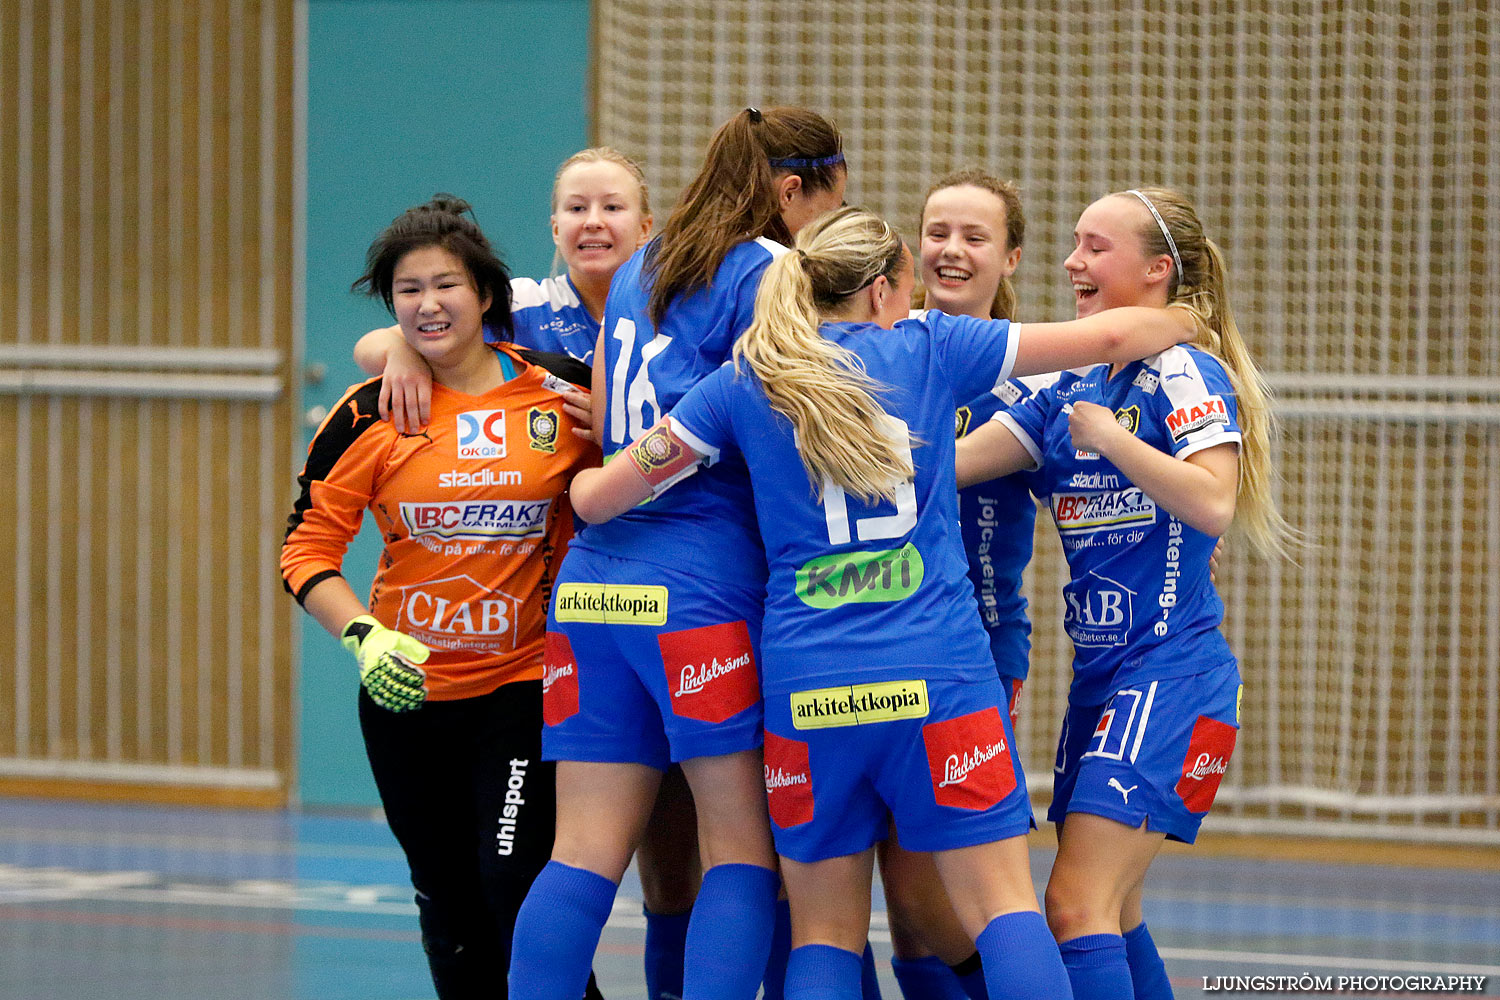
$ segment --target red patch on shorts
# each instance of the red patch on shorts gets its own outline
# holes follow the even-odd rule
[[[1237,727],[1205,716],[1199,716],[1195,724],[1181,768],[1182,776],[1176,786],[1176,791],[1190,812],[1201,814],[1209,811],[1233,751],[1237,734]]]
[[[1018,721],[1019,701],[1024,681],[1018,678],[1012,678],[1009,682],[1011,687],[1009,703],[1009,713],[1013,731]]]
[[[579,692],[577,663],[566,634],[548,631],[545,637],[543,665],[543,719],[545,725],[556,726],[579,711]]]
[[[661,634],[658,638],[673,712],[676,716],[718,724],[755,705],[760,697],[759,677],[746,621],[738,621]]]
[[[980,811],[996,805],[1016,788],[1016,775],[999,709],[992,707],[960,717],[928,724],[922,728],[936,802],[941,805]]]
[[[814,799],[810,773],[809,748],[807,743],[782,737],[766,731],[764,749],[764,769],[770,816],[777,827],[784,829],[812,821],[814,812]]]

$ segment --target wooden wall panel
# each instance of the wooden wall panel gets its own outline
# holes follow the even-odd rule
[[[15,487],[0,494],[0,513],[13,536],[0,568],[0,606],[11,610],[3,641],[15,651],[15,670],[0,671],[0,789],[166,797],[201,794],[227,801],[284,801],[293,766],[291,614],[276,568],[295,434],[292,385],[294,306],[295,13],[293,0],[9,1],[0,53],[0,474]]]

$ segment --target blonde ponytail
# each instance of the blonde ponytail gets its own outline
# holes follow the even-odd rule
[[[900,239],[886,222],[861,209],[843,208],[819,218],[799,232],[796,249],[777,258],[768,268],[757,292],[754,320],[736,342],[733,353],[737,371],[742,361],[756,375],[773,409],[791,422],[800,456],[817,497],[822,497],[825,480],[866,502],[895,499],[896,489],[915,475],[909,456],[910,441],[891,436],[892,421],[874,397],[884,388],[869,376],[856,355],[820,335],[821,318],[882,275],[893,281],[905,263]]]

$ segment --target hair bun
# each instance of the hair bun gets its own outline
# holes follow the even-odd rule
[[[432,211],[449,213],[459,215],[473,212],[472,206],[466,201],[456,196],[442,192],[434,194],[428,203],[421,207]]]

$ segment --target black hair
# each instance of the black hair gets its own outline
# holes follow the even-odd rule
[[[394,316],[393,277],[396,266],[407,253],[430,246],[438,246],[448,251],[463,263],[481,299],[490,295],[491,304],[482,317],[484,322],[502,341],[512,338],[510,273],[479,227],[469,204],[456,196],[439,193],[426,203],[407,209],[374,239],[367,252],[365,272],[351,285],[352,289],[381,299]]]

